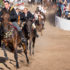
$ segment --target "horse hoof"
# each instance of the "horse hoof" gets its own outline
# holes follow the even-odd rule
[[[29,64],[29,59],[27,59],[27,63]]]
[[[18,69],[19,67],[20,66],[15,67]]]
[[[19,68],[19,65],[16,65],[16,68]]]
[[[34,52],[31,53],[34,55]]]

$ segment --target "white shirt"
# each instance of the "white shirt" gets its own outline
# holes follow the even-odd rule
[[[36,13],[33,15],[35,16],[35,20],[38,20],[38,14]]]

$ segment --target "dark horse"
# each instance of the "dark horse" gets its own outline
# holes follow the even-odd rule
[[[35,33],[36,32],[35,29],[32,28],[32,20],[30,19],[28,20],[26,20],[26,21],[23,28],[22,29],[24,33],[26,38],[27,38],[28,42],[29,49],[30,53],[29,51],[30,56],[32,53],[34,56],[34,52],[35,42],[36,38]],[[32,45],[32,43],[33,43],[33,44]]]
[[[26,58],[28,64],[29,62],[29,58],[28,60],[26,45],[27,47],[26,43],[22,43],[21,40],[21,39],[16,28],[16,26],[15,28],[9,20],[10,15],[9,14],[4,12],[2,16],[3,20],[1,24],[2,26],[3,24],[3,29],[2,29],[4,34],[3,35],[2,41],[3,45],[2,46],[3,48],[8,47],[10,48],[10,52],[11,50],[14,54],[14,57],[16,61],[16,65],[17,69],[19,66],[18,61],[17,48],[21,42],[21,46],[23,47]],[[8,59],[7,55],[5,52],[4,55],[5,53],[6,55],[5,55]],[[3,50],[5,51],[5,49]]]

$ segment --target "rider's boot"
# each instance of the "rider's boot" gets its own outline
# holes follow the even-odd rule
[[[26,39],[25,39],[22,31],[19,31],[19,35],[21,38],[21,42],[22,42],[26,43]]]

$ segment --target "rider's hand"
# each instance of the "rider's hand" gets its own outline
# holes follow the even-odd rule
[[[35,21],[35,19],[32,20]]]

